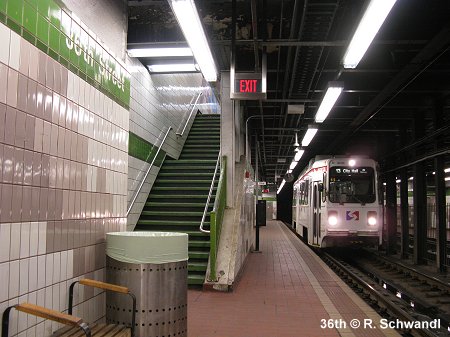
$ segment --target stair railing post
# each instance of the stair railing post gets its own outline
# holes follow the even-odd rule
[[[209,205],[210,200],[212,193],[213,188],[216,175],[219,166],[220,160],[220,154],[221,156],[220,150],[219,152],[214,173],[213,175],[211,184],[209,192],[205,206],[199,230],[204,233],[210,233],[210,231],[208,230],[203,229],[204,222],[206,217],[206,215]]]
[[[170,126],[167,131],[163,139],[160,144],[156,153],[152,161],[137,190],[134,195],[130,204],[130,205],[127,210],[126,216],[127,218],[129,214],[146,180],[150,171],[153,166],[162,147],[170,131],[171,129],[172,131],[172,126]]]
[[[187,119],[185,124],[183,128],[181,133],[177,132],[176,135],[180,137],[182,137],[184,134],[186,128],[191,118],[192,114],[195,109],[196,106],[199,99],[202,94],[202,92],[200,92],[197,97],[192,108],[191,109],[189,116]]]

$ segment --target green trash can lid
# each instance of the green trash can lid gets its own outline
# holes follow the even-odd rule
[[[127,263],[142,264],[149,263],[158,264],[185,261],[188,260],[188,234],[184,233],[164,232],[111,232],[106,234],[106,255],[116,260]]]

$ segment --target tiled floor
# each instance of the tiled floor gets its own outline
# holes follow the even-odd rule
[[[378,324],[380,317],[344,284],[333,272],[281,223],[276,221],[269,221],[267,226],[261,228],[261,253],[250,254],[240,280],[231,293],[207,292],[190,290],[188,294],[188,325],[189,337],[208,337],[212,336],[231,337],[287,337],[306,336],[310,337],[321,336],[399,336],[393,331],[380,330],[378,326],[373,329],[350,329],[349,322],[353,319],[373,319],[374,325]],[[339,328],[321,328],[321,319],[341,319]]]

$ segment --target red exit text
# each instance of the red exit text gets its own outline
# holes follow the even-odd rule
[[[258,80],[256,79],[248,79],[250,80],[245,79],[241,79],[240,81],[239,79],[239,92],[243,93],[244,92],[254,93],[259,92],[258,89]]]

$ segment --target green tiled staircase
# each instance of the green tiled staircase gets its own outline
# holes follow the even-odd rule
[[[178,160],[166,159],[161,168],[136,226],[135,231],[165,231],[184,232],[189,234],[189,248],[188,281],[189,285],[201,285],[204,281],[208,262],[210,247],[210,239],[209,234],[201,233],[199,228],[220,148],[220,115],[204,115],[198,114],[195,119],[180,156]],[[209,213],[213,207],[219,174],[217,173],[213,191],[208,212],[205,220],[204,229],[209,229]]]

